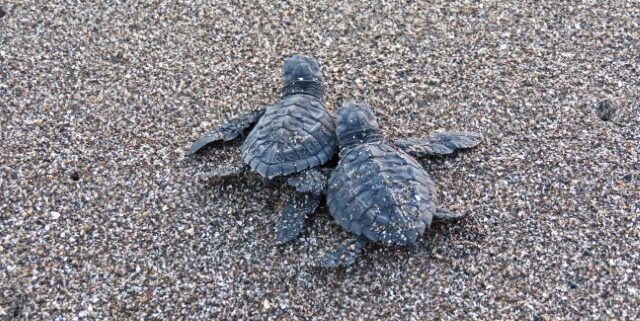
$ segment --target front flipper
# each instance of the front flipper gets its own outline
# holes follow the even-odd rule
[[[307,193],[295,193],[288,201],[283,211],[282,217],[277,228],[277,244],[283,244],[295,238],[303,229],[306,217],[314,212],[320,203],[320,197],[318,196]]]
[[[353,264],[357,258],[361,253],[364,247],[369,241],[366,237],[362,236],[354,236],[353,238],[343,243],[337,250],[332,253],[327,254],[319,261],[319,266],[323,268],[336,268],[342,266],[348,266]]]
[[[466,215],[463,213],[454,213],[440,208],[439,207],[434,215],[434,222],[448,222],[457,221],[463,218]]]
[[[264,107],[240,115],[232,119],[228,123],[219,126],[209,132],[204,134],[195,142],[191,146],[188,152],[190,156],[205,146],[216,141],[229,141],[234,139],[241,135],[246,130],[252,127],[260,119],[267,109]]]
[[[297,192],[304,193],[311,193],[319,197],[323,192],[327,183],[328,175],[328,169],[324,169],[324,171],[314,168],[297,174],[290,177],[287,182],[291,186],[295,188]]]
[[[479,144],[483,138],[481,134],[469,132],[445,132],[441,133],[436,133],[428,137],[404,139],[395,140],[395,146],[414,157],[423,157],[437,155],[445,155],[450,154],[459,149],[464,149],[471,148]]]

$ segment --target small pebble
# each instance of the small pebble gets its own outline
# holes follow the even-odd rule
[[[614,103],[609,100],[604,100],[595,104],[594,108],[597,116],[602,120],[605,121],[610,121],[614,120],[616,114],[617,108]]]

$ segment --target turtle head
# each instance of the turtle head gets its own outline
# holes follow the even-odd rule
[[[296,81],[313,81],[323,83],[324,80],[317,61],[312,57],[297,54],[285,60],[283,68],[283,85],[286,86]]]
[[[339,142],[340,148],[346,148],[365,143],[380,141],[382,140],[382,133],[378,127],[375,117],[369,105],[365,103],[346,102],[338,111],[337,116],[337,125],[336,130]]]

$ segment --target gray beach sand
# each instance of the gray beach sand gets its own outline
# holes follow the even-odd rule
[[[640,317],[640,186],[640,2],[631,1],[587,1],[564,6],[553,1],[413,2],[366,6],[316,2],[279,6],[265,0],[236,5],[184,1],[179,4],[124,4],[117,1],[64,5],[38,1],[1,1],[0,30],[0,320],[496,320],[632,320]],[[293,190],[280,182],[266,186],[253,174],[215,184],[196,180],[194,175],[239,160],[238,143],[185,158],[187,148],[201,133],[237,114],[278,100],[282,60],[298,51],[316,56],[328,82],[328,105],[333,112],[345,100],[367,98],[388,138],[428,135],[430,131],[467,130],[482,132],[487,139],[480,147],[453,157],[421,161],[437,182],[443,208],[469,215],[459,223],[434,225],[411,249],[369,245],[360,260],[348,269],[329,271],[314,268],[314,260],[348,237],[322,208],[309,222],[301,238],[285,246],[274,246],[275,227],[284,200]]]

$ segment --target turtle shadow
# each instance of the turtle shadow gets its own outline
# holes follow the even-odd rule
[[[465,157],[465,155],[472,151],[474,149],[466,149],[464,150],[456,150],[450,154],[442,155],[434,155],[427,157],[419,158],[415,159],[423,166],[423,168],[429,172],[434,171],[446,170],[448,168],[447,163],[455,162],[460,160]]]
[[[315,264],[308,264],[307,269],[321,278],[320,283],[347,278],[351,275],[374,269],[384,269],[413,264],[417,261],[440,262],[447,264],[454,260],[466,260],[479,254],[485,237],[473,230],[468,217],[454,223],[438,222],[433,224],[415,243],[408,245],[389,245],[377,242],[367,244],[354,264],[335,268],[323,268]],[[345,231],[337,231],[336,234],[346,234],[334,242],[339,244],[348,238],[351,234]],[[332,252],[335,248],[329,248],[318,251],[323,254]],[[335,230],[341,229],[336,223]]]
[[[223,155],[236,154],[239,158],[240,154],[240,147],[243,143],[246,136],[242,136],[241,138],[230,141],[216,141],[208,144],[193,154],[188,154],[188,147],[185,147],[184,152],[185,150],[184,158],[186,161],[186,163],[199,164],[197,163],[207,162],[212,160],[216,157],[222,157]]]

